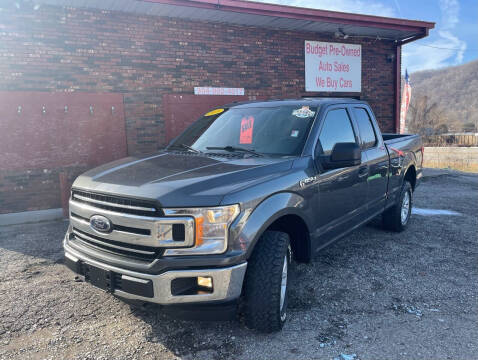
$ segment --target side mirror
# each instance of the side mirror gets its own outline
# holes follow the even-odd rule
[[[361,164],[361,150],[359,146],[355,143],[336,143],[333,148],[330,156],[321,156],[321,160],[322,166],[326,169],[332,169],[355,166]]]

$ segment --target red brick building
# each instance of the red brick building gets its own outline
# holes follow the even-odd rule
[[[0,214],[61,207],[62,196],[70,181],[81,172],[98,164],[128,155],[137,155],[158,150],[189,123],[210,107],[242,99],[287,98],[305,96],[357,96],[370,102],[384,131],[395,131],[399,114],[401,45],[426,36],[434,23],[281,6],[235,0],[120,0],[110,1],[62,0],[0,1],[0,153]],[[306,40],[361,45],[361,83],[360,92],[306,92],[304,49]],[[194,95],[194,87],[234,88],[235,95]]]

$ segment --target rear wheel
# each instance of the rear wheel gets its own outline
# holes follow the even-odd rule
[[[384,212],[382,216],[383,224],[386,229],[394,231],[399,232],[403,231],[407,226],[409,222],[411,214],[412,206],[412,195],[413,193],[411,185],[409,181],[405,181],[403,185],[401,193],[398,202],[392,207]]]
[[[290,266],[291,256],[291,249],[289,237],[286,233],[275,231],[266,231],[259,240],[249,261],[245,279],[244,292],[244,314],[246,326],[253,329],[263,332],[270,332],[279,331],[283,326],[287,317],[287,292],[289,278],[288,274]]]

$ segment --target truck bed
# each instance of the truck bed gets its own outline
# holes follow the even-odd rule
[[[416,134],[407,134],[387,133],[382,133],[382,135],[384,142],[388,145],[405,140],[411,140],[420,136]]]

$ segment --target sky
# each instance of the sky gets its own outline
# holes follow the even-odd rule
[[[410,72],[435,69],[462,64],[473,60],[478,59],[478,0],[472,0],[289,0],[254,0],[256,1],[337,11],[428,21],[435,22],[435,28],[430,31],[430,35],[423,39],[402,46],[402,72],[406,69]]]

